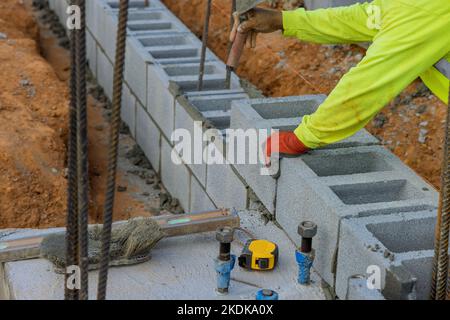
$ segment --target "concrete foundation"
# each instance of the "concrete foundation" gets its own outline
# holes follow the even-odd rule
[[[216,273],[214,269],[214,259],[218,256],[219,246],[214,233],[210,233],[165,239],[161,240],[152,251],[152,260],[136,266],[111,268],[109,273],[107,298],[111,300],[122,300],[145,299],[168,300],[189,299],[222,300],[235,299],[254,300],[256,292],[263,288],[269,288],[278,292],[281,299],[297,300],[326,299],[320,287],[320,279],[313,271],[312,278],[313,283],[309,286],[300,286],[296,282],[298,268],[294,256],[295,248],[282,231],[272,223],[266,224],[257,216],[249,212],[240,212],[241,224],[258,237],[265,238],[270,234],[270,239],[278,244],[280,249],[279,264],[274,272],[248,272],[236,266],[232,274],[229,296],[221,296],[216,293]],[[45,259],[30,260],[4,264],[0,279],[4,284],[0,289],[2,298],[24,300],[64,299],[64,276],[55,273],[52,265]],[[89,272],[89,299],[95,299],[98,276],[98,272]],[[242,248],[236,240],[232,246],[232,253],[239,255]],[[4,240],[24,236],[21,230],[14,234],[0,239]],[[236,236],[241,243],[246,241],[245,235],[237,232]],[[39,231],[25,233],[32,236]]]

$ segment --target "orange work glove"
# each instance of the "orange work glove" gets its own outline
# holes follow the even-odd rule
[[[297,157],[309,151],[309,150],[297,137],[293,132],[285,132],[281,131],[271,135],[266,141],[265,150],[265,162],[266,166],[269,166],[271,162],[271,156],[274,154],[278,154],[280,158],[286,157],[289,158]]]

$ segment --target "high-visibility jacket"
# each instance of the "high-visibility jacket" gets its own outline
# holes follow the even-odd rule
[[[419,76],[425,83],[443,102],[448,103],[449,80],[433,66],[442,58],[450,59],[450,0],[376,0],[371,2],[342,7],[306,11],[302,8],[294,11],[283,11],[284,35],[298,38],[304,41],[326,44],[372,42],[361,62],[347,73],[316,112],[303,118],[302,122],[295,132],[298,138],[309,148],[318,148],[345,139],[364,127],[383,107]]]

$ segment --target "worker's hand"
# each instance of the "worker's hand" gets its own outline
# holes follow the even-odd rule
[[[234,42],[237,32],[244,33],[248,33],[247,42],[247,47],[252,48],[256,47],[256,38],[258,33],[269,33],[277,31],[283,29],[282,13],[276,10],[259,8],[254,8],[246,13],[247,20],[241,23],[240,20],[240,13],[236,11],[233,15],[234,19],[234,25],[230,35],[230,42]]]
[[[287,132],[281,131],[273,134],[267,139],[265,147],[265,162],[266,166],[270,166],[271,162],[271,156],[277,154],[280,158],[285,157],[291,158],[293,157],[297,157],[309,151],[309,150],[297,137],[294,132]]]

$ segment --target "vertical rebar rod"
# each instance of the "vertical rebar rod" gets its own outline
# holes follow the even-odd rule
[[[112,113],[111,117],[110,140],[106,194],[105,200],[103,221],[101,257],[97,297],[98,301],[106,299],[106,294],[108,275],[109,258],[114,202],[116,182],[116,175],[118,154],[119,136],[121,121],[121,105],[125,58],[126,40],[129,0],[120,0],[115,61],[114,72],[113,92]]]
[[[211,9],[211,4],[212,0],[206,0],[206,4],[205,15],[203,32],[202,39],[202,45],[201,54],[200,65],[199,74],[198,87],[198,91],[202,91],[203,89],[203,82],[205,70],[206,51],[208,43],[209,27],[210,23]]]
[[[76,38],[75,34],[78,30],[72,30],[70,36],[70,57],[71,61],[70,84],[69,128],[68,149],[68,181],[67,206],[66,229],[66,266],[79,266],[78,247],[78,208],[77,163],[77,87],[76,48]],[[76,288],[70,289],[68,285],[69,277],[69,273],[65,272],[65,300],[78,300],[79,296],[79,292]],[[71,5],[75,4],[75,0],[71,0]]]
[[[449,91],[449,96],[445,129],[443,158],[441,182],[441,188],[438,213],[435,236],[435,255],[433,267],[433,276],[431,290],[431,299],[440,300],[445,300],[447,297],[449,268],[449,258],[448,254],[450,223],[450,109],[450,89]]]
[[[231,81],[232,67],[227,66],[226,68],[226,72],[225,87],[228,89],[232,88],[231,87]],[[233,15],[236,10],[236,0],[232,0],[231,3],[230,25],[230,34],[234,24],[234,19]],[[229,40],[228,47],[228,57],[230,53],[233,43],[230,41]]]
[[[78,206],[78,229],[79,251],[80,283],[80,287],[79,300],[88,300],[88,231],[89,197],[88,155],[87,117],[86,62],[86,0],[77,0],[77,4],[80,9],[80,28],[76,33],[76,42],[77,47],[76,54],[77,82],[77,122],[78,126],[77,145],[77,154]]]

